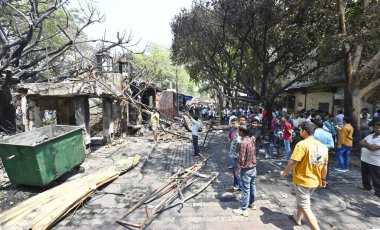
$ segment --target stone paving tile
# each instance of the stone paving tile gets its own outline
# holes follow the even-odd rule
[[[208,147],[201,149],[202,153],[214,155],[203,169],[203,173],[219,172],[219,178],[199,195],[185,203],[182,209],[178,206],[160,213],[145,229],[270,229],[310,229],[305,222],[300,226],[295,226],[288,216],[296,211],[294,192],[290,176],[285,180],[279,180],[278,174],[284,166],[276,165],[280,160],[270,159],[264,159],[262,154],[258,156],[257,197],[256,203],[259,210],[249,210],[250,216],[246,218],[237,216],[232,213],[232,208],[239,208],[239,193],[230,193],[225,191],[232,185],[232,172],[226,168],[232,163],[227,154],[228,149],[224,133],[216,135]],[[143,196],[151,191],[165,179],[171,176],[182,164],[185,168],[194,164],[199,160],[191,156],[193,151],[191,143],[162,143],[146,157],[144,163],[139,165],[139,168],[123,175],[114,182],[103,188],[104,191],[125,193],[125,196],[106,195],[93,197],[86,205],[86,209],[78,210],[72,218],[73,222],[68,220],[70,214],[54,228],[58,229],[102,229],[125,229],[120,225],[116,224],[115,220],[121,216],[135,203]],[[379,227],[380,219],[380,204],[369,199],[369,192],[356,189],[353,187],[360,185],[361,178],[360,173],[356,168],[347,173],[340,174],[330,170],[330,185],[328,189],[317,189],[312,198],[312,208],[318,218],[321,229],[366,229]],[[145,215],[143,208],[132,215],[133,221],[142,221]]]

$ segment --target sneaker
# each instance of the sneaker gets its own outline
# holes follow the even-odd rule
[[[234,192],[238,191],[239,189],[237,187],[231,186],[231,187],[227,189],[227,191]]]
[[[374,195],[370,195],[368,198],[376,202],[380,202],[380,196],[373,194]]]
[[[241,216],[248,217],[248,215],[249,215],[247,210],[243,210],[239,208],[240,209],[233,209],[232,212],[236,215]]]
[[[373,189],[371,188],[367,188],[363,186],[358,186],[355,188],[363,190],[368,190],[369,191]]]
[[[255,203],[251,204],[247,207],[250,208],[252,210],[257,210],[257,208],[255,204],[253,204]]]
[[[347,172],[343,169],[339,169],[341,168],[334,167],[334,170],[340,172]]]

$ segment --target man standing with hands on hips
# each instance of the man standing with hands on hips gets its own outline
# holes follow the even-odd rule
[[[314,125],[308,122],[304,122],[299,125],[300,131],[300,136],[304,139],[297,144],[285,169],[285,170],[280,173],[280,177],[285,177],[288,172],[293,171],[293,178],[294,188],[296,193],[297,211],[295,215],[290,216],[293,221],[298,225],[301,225],[302,218],[305,217],[312,229],[319,229],[317,220],[311,209],[311,205],[310,198],[314,190],[318,187],[326,187],[326,180],[328,157],[328,150],[326,146],[313,137],[314,131]]]

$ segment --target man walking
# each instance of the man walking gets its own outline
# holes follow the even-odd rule
[[[317,220],[311,209],[311,205],[310,198],[313,192],[318,186],[325,187],[326,185],[326,178],[328,158],[328,151],[327,147],[313,137],[314,129],[314,125],[307,122],[300,123],[300,135],[304,140],[298,142],[284,171],[280,172],[280,176],[283,177],[288,173],[293,170],[293,181],[296,194],[297,210],[296,214],[291,216],[292,220],[298,225],[301,225],[302,218],[305,217],[312,229],[319,229]]]
[[[239,146],[239,151],[238,166],[235,172],[235,177],[240,173],[242,184],[242,196],[241,207],[238,209],[234,209],[232,210],[235,215],[240,215],[245,217],[249,216],[248,215],[247,207],[253,210],[256,210],[255,201],[255,193],[256,187],[255,189],[256,167],[256,156],[255,145],[251,138],[248,136],[249,132],[246,126],[239,126],[239,134],[242,138],[241,142]]]
[[[350,123],[351,123],[351,119],[349,117],[345,117],[343,118],[344,122],[344,125],[342,129],[340,129],[338,143],[338,147],[337,145],[338,150],[336,155],[337,155],[338,162],[338,166],[333,169],[339,172],[349,172],[350,152],[353,145],[353,134],[354,130]],[[339,127],[336,128],[339,129]]]
[[[374,195],[380,198],[380,122],[376,122],[374,126],[374,133],[367,136],[360,142],[360,146],[362,146],[361,161],[361,165],[362,181],[364,189],[369,190],[373,188],[375,192]],[[372,186],[371,184],[372,181]]]

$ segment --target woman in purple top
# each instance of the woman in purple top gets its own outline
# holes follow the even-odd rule
[[[277,115],[275,115],[271,122],[271,130],[275,132],[277,134],[278,131],[280,126],[280,120],[279,120]]]
[[[274,115],[274,116],[271,122],[271,129],[273,133],[274,136],[273,141],[273,146],[277,147],[278,139],[278,132],[280,127],[280,123],[281,124],[279,119],[277,115]]]

